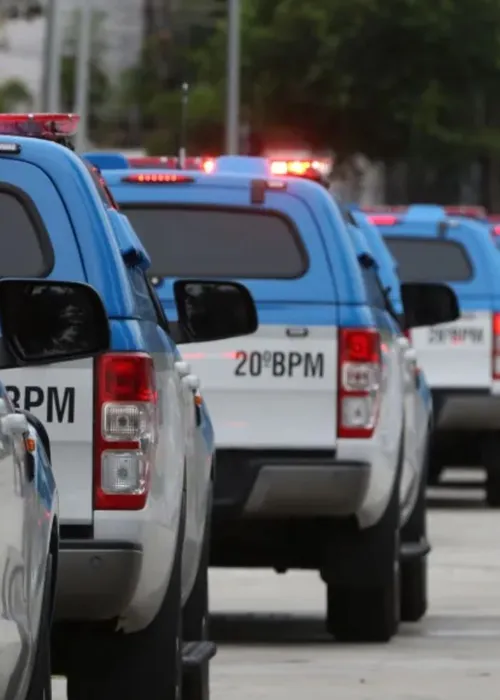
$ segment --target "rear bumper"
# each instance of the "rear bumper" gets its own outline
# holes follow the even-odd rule
[[[108,620],[119,617],[128,606],[135,592],[141,571],[142,557],[142,548],[130,543],[107,541],[83,540],[63,540],[60,544],[59,564],[55,616],[56,619],[73,620]]]
[[[432,389],[434,416],[434,423],[436,430],[457,430],[484,431],[500,429],[500,396],[493,396],[488,389]]]
[[[236,519],[240,517],[282,518],[291,517],[338,517],[349,516],[358,512],[364,503],[370,484],[371,465],[367,462],[337,460],[332,451],[292,452],[235,450],[223,450],[217,453],[216,474],[214,496],[214,518]]]

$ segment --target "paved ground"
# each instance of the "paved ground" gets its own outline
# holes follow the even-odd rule
[[[322,621],[324,602],[323,587],[315,574],[296,573],[279,576],[268,572],[230,571],[219,570],[212,573],[212,609],[216,611],[215,624],[220,642],[219,652],[213,664],[212,700],[319,700],[448,700],[470,700],[474,697],[493,700],[499,696],[500,670],[500,513],[483,510],[476,494],[460,493],[461,500],[451,500],[449,491],[443,500],[435,501],[430,516],[433,551],[431,555],[431,607],[426,621],[420,625],[404,626],[399,636],[388,646],[348,646],[331,643],[323,634]],[[65,698],[64,681],[55,681],[55,700]]]

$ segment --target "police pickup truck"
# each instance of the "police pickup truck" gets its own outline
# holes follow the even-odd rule
[[[72,115],[0,115],[0,214],[4,221],[0,275],[89,282],[100,294],[110,320],[111,340],[109,351],[93,359],[59,363],[45,368],[22,368],[6,371],[4,381],[16,406],[31,411],[47,424],[60,500],[60,548],[53,651],[54,672],[68,676],[68,700],[109,698],[174,700],[181,695],[194,700],[208,697],[207,661],[215,647],[206,639],[208,542],[213,459],[208,413],[197,411],[196,384],[170,336],[174,331],[146,277],[148,257],[125,219],[113,209],[113,202],[96,172],[68,147],[78,119]],[[220,339],[256,330],[256,310],[247,290],[236,283],[190,279],[176,285],[177,310],[181,320],[174,328],[187,342]],[[219,303],[228,309],[224,319],[216,314]],[[200,440],[198,423],[206,421]]]
[[[58,498],[50,461],[50,450],[43,425],[33,415],[16,412],[3,385],[0,381],[0,697],[45,700],[51,696],[50,634],[57,570],[59,534],[58,525]],[[103,305],[96,292],[87,286],[76,283],[42,281],[35,279],[11,280],[0,280],[0,367],[2,372],[8,368],[34,366],[61,361],[82,359],[107,350],[109,346],[109,327]]]
[[[449,216],[449,211],[437,206],[415,205],[397,212],[371,213],[370,218],[379,228],[398,263],[403,281],[444,281],[456,292],[462,312],[455,322],[434,328],[420,328],[412,333],[412,342],[432,390],[436,428],[431,459],[431,477],[436,481],[445,467],[473,467],[483,464],[486,471],[486,498],[490,506],[500,508],[500,257],[487,224],[467,218],[458,208],[457,215]]]
[[[388,308],[371,256],[358,256],[339,209],[325,190],[316,183],[259,171],[265,159],[254,159],[222,174],[218,160],[213,174],[184,171],[122,169],[102,172],[115,199],[128,217],[152,258],[151,277],[168,316],[175,314],[174,293],[177,278],[196,276],[244,279],[258,305],[259,330],[248,338],[180,348],[200,379],[215,422],[217,460],[211,564],[216,566],[271,567],[280,572],[293,568],[318,569],[327,585],[327,627],[338,639],[388,641],[398,628],[400,608],[408,619],[420,619],[426,608],[424,567],[413,567],[410,576],[400,575],[400,564],[425,557],[429,549],[422,529],[424,500],[416,495],[421,492],[422,459],[405,459],[404,361],[398,339],[401,332]],[[404,328],[454,319],[457,313],[455,295],[445,285],[403,285],[406,320]],[[409,533],[405,528],[418,506],[418,521]],[[403,514],[403,503],[415,505]]]

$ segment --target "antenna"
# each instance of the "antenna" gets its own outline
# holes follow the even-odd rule
[[[187,112],[189,97],[189,84],[185,81],[181,87],[181,112],[180,135],[179,158],[179,168],[184,169],[186,160],[187,151],[186,147],[187,131]]]

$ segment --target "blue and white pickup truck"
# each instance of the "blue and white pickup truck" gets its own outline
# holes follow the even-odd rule
[[[111,338],[109,350],[96,358],[38,368],[25,367],[6,371],[3,378],[15,406],[32,412],[47,425],[60,500],[60,549],[53,652],[54,671],[68,676],[68,699],[118,697],[122,700],[176,700],[180,695],[191,700],[202,700],[208,693],[208,660],[216,648],[207,639],[208,598],[207,576],[214,447],[208,415],[199,405],[195,380],[180,356],[172,336],[174,330],[145,274],[150,260],[125,218],[118,213],[96,170],[68,147],[78,119],[71,115],[6,115],[0,119],[0,216],[8,223],[2,240],[8,251],[8,276],[86,282],[98,291],[110,320]],[[257,326],[255,307],[247,290],[239,284],[194,278],[176,284],[177,331],[203,347],[203,342],[254,332]],[[218,304],[228,307],[225,319],[217,317]]]
[[[150,278],[169,317],[175,314],[175,285],[184,277],[237,279],[248,286],[257,304],[259,329],[245,339],[179,346],[199,378],[214,421],[217,449],[212,555],[212,565],[271,567],[282,573],[291,568],[317,569],[327,585],[327,627],[338,639],[387,641],[396,632],[401,611],[406,619],[419,619],[426,610],[425,567],[414,567],[411,577],[399,575],[408,560],[425,558],[429,547],[422,530],[405,542],[405,519],[411,518],[410,502],[426,508],[420,497],[424,455],[405,455],[405,368],[399,337],[401,330],[388,308],[373,257],[358,255],[340,210],[325,190],[315,183],[292,177],[273,177],[266,169],[266,159],[233,159],[225,171],[218,160],[213,174],[174,170],[103,170],[104,179],[123,213],[127,215],[151,257]],[[405,285],[402,290],[407,320],[405,328],[452,319],[458,314],[454,293],[443,285]]]

